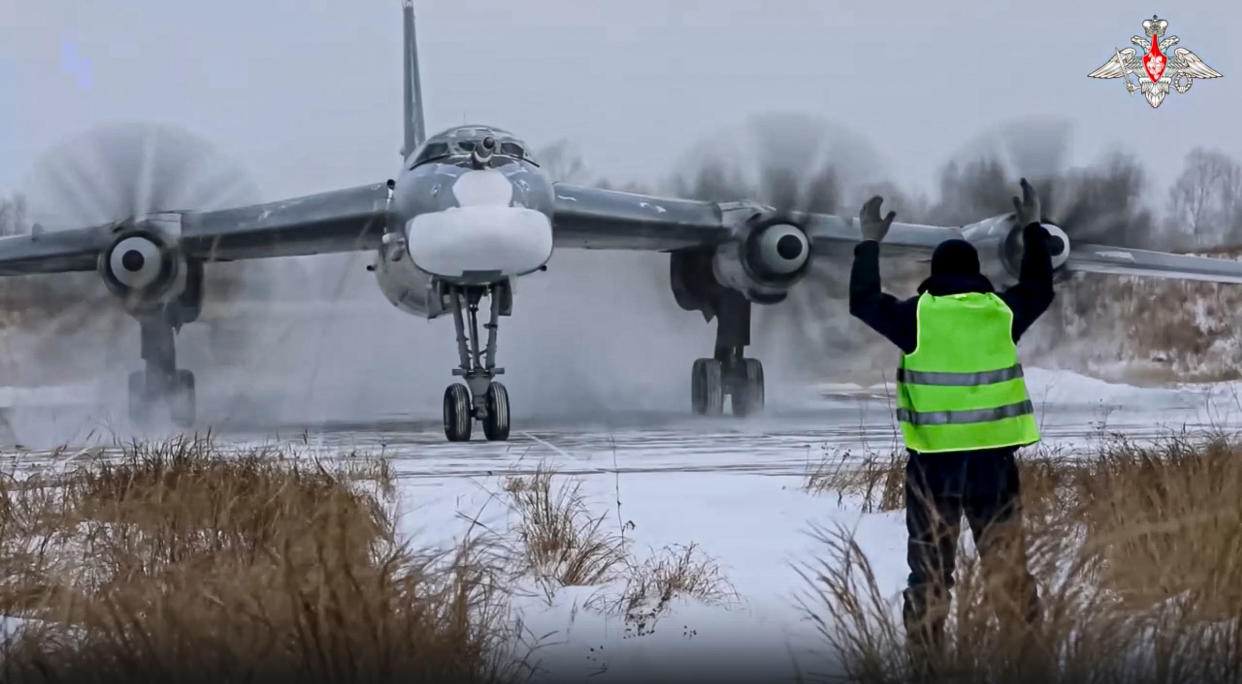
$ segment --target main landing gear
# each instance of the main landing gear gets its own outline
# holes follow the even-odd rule
[[[494,380],[495,376],[503,374],[504,369],[495,367],[496,343],[499,317],[511,311],[512,293],[508,282],[484,286],[448,286],[457,336],[460,365],[452,373],[463,378],[464,382],[450,385],[443,395],[443,418],[445,434],[449,441],[466,441],[470,440],[474,419],[481,421],[486,439],[493,441],[507,440],[510,432],[510,418],[508,394],[504,385]],[[490,307],[486,343],[480,347],[478,316],[479,304],[484,295],[488,295]]]
[[[195,376],[191,371],[177,368],[173,325],[169,322],[166,313],[162,311],[142,314],[138,317],[141,331],[141,355],[146,365],[145,370],[132,372],[128,378],[128,404],[130,420],[137,424],[149,423],[155,406],[166,406],[172,423],[179,428],[187,428],[194,424],[196,411]]]
[[[732,413],[736,416],[745,416],[760,413],[763,409],[765,400],[763,367],[758,359],[744,357],[744,349],[750,342],[750,302],[741,294],[730,291],[722,294],[716,311],[717,329],[714,358],[697,358],[692,367],[691,388],[692,408],[695,414],[713,416],[723,415],[725,396],[731,397]]]

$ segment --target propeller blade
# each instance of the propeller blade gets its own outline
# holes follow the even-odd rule
[[[210,210],[259,202],[258,188],[234,161],[199,136],[173,126],[143,122],[124,122],[98,126],[72,137],[51,149],[36,162],[25,185],[33,220],[51,229],[109,222],[164,210]]]
[[[1061,226],[1074,242],[1100,242],[1130,246],[1150,246],[1156,231],[1155,221],[1143,202],[1148,179],[1142,167],[1132,156],[1113,154],[1087,167],[1070,167],[1067,155],[1072,138],[1072,125],[1060,119],[1029,118],[999,126],[964,147],[956,157],[977,160],[955,171],[950,165],[942,174],[940,206],[947,212],[952,207],[968,206],[984,216],[1012,211],[1010,198],[1015,194],[1018,177],[1027,177],[1039,192],[1044,219]]]

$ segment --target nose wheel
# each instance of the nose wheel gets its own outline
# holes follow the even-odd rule
[[[494,381],[489,383],[485,398],[486,413],[482,418],[484,433],[487,439],[493,441],[503,441],[508,439],[510,430],[509,405],[507,390],[503,384]]]
[[[503,441],[508,439],[510,430],[508,390],[500,382],[490,381],[483,395],[483,402],[485,410],[481,415],[477,411],[468,386],[462,383],[451,384],[445,391],[443,403],[443,419],[445,434],[448,440],[452,442],[470,441],[473,423],[476,418],[482,423],[485,437],[490,441]]]
[[[456,383],[449,386],[444,393],[443,406],[443,416],[444,428],[447,439],[452,442],[468,441],[471,436],[473,421],[470,393],[466,385],[460,383]]]
[[[457,336],[460,364],[452,373],[465,381],[449,385],[445,392],[443,402],[443,419],[445,434],[448,440],[454,442],[469,441],[475,419],[482,423],[485,437],[490,441],[503,441],[508,439],[510,432],[510,406],[506,387],[494,378],[505,370],[495,366],[496,344],[499,317],[507,314],[512,301],[507,282],[481,287],[451,287],[448,293],[451,300]],[[479,303],[485,294],[491,299],[486,344],[480,345],[478,319]]]

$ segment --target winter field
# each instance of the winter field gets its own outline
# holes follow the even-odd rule
[[[901,461],[889,403],[895,351],[846,314],[847,251],[820,261],[781,306],[755,308],[753,355],[768,364],[768,411],[749,421],[690,419],[685,394],[690,359],[712,348],[713,327],[672,304],[664,254],[557,252],[547,271],[522,280],[515,315],[500,332],[501,360],[514,401],[514,434],[508,443],[445,444],[439,418],[441,391],[455,362],[450,324],[403,318],[377,296],[364,254],[214,265],[202,316],[178,335],[178,364],[198,371],[199,423],[210,437],[133,430],[124,420],[126,374],[137,367],[138,329],[91,273],[6,279],[0,291],[0,444],[0,610],[6,642],[0,675],[10,681],[603,681],[909,680],[897,603],[906,576]],[[1046,441],[1022,454],[1029,552],[1044,597],[1045,621],[1034,639],[997,628],[966,536],[944,673],[956,681],[1242,682],[1242,492],[1240,287],[1083,275],[1058,283],[1056,303],[1020,344]],[[1026,123],[975,140],[984,150],[947,159],[930,196],[911,195],[864,163],[876,156],[850,132],[787,117],[754,121],[739,131],[759,152],[691,154],[673,177],[626,189],[719,200],[749,197],[783,207],[853,214],[864,197],[881,191],[903,220],[956,226],[1008,210],[1019,173],[1035,179],[1050,218],[1066,221],[1073,240],[1237,255],[1239,238],[1242,165],[1219,152],[1191,149],[1175,184],[1152,193],[1138,157],[1107,154],[1086,167],[1070,167],[1064,126]],[[117,207],[50,198],[71,225],[121,218],[139,173],[93,172]],[[564,145],[539,155],[556,179],[605,185]],[[0,201],[0,234],[27,232],[41,197]],[[926,264],[884,262],[885,289],[912,294]],[[227,173],[229,188],[199,187],[227,206],[256,201],[240,174]],[[202,171],[203,146],[187,143],[174,160],[188,191]],[[78,171],[78,146],[68,145],[43,163],[45,180]]]
[[[899,470],[885,387],[838,383],[808,387],[804,397],[751,422],[623,415],[605,425],[532,420],[506,444],[444,444],[438,423],[336,423],[258,431],[244,424],[217,432],[209,442],[167,442],[167,434],[147,434],[125,447],[122,430],[69,430],[83,437],[68,445],[22,445],[4,458],[5,631],[11,636],[7,664],[16,679],[72,681],[87,670],[123,678],[182,670],[215,680],[247,671],[327,681],[343,670],[418,681],[525,679],[532,681],[750,681],[841,676],[865,682],[904,680],[898,608],[906,571]],[[974,647],[949,656],[965,681],[1014,681],[1016,673],[1068,681],[1115,674],[1100,681],[1237,681],[1241,470],[1231,436],[1242,418],[1235,384],[1221,383],[1143,389],[1037,368],[1028,374],[1047,440],[1024,455],[1029,545],[1049,613],[1045,643],[1056,654],[1008,658],[1004,635],[990,629],[970,562],[963,563],[954,623],[959,642],[987,640],[989,659]],[[45,410],[44,427],[92,423],[63,408]],[[33,409],[18,420],[18,428],[40,425]],[[1117,656],[1087,658],[1105,645]]]

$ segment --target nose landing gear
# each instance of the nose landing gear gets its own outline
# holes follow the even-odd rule
[[[448,286],[457,336],[460,366],[453,370],[453,375],[462,377],[465,382],[452,384],[445,391],[443,402],[443,419],[445,434],[449,441],[466,441],[470,439],[474,420],[482,421],[485,437],[491,441],[507,441],[510,431],[510,415],[507,388],[494,378],[505,370],[495,366],[496,344],[499,317],[510,313],[512,297],[511,290],[507,282],[484,286]],[[480,347],[478,319],[479,304],[484,294],[490,298],[490,305],[486,344]]]

